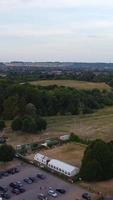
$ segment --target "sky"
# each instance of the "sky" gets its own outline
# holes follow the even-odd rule
[[[54,61],[87,62],[113,62],[113,0],[0,0],[0,61],[35,61]]]

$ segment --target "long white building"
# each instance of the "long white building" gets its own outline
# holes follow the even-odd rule
[[[67,176],[71,177],[75,175],[79,172],[79,168],[76,167],[61,161],[55,159],[51,159],[48,164],[48,167],[54,170]]]
[[[42,164],[48,166],[51,170],[56,171],[69,177],[75,176],[79,171],[79,168],[66,163],[55,159],[48,158],[48,157],[38,153],[39,154],[36,154],[34,158],[35,160],[36,161],[37,161]]]

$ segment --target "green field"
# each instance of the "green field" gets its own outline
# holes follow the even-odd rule
[[[94,89],[96,88],[102,90],[104,89],[109,90],[110,88],[110,86],[105,83],[99,83],[87,82],[83,81],[67,80],[42,80],[40,81],[35,81],[29,82],[33,85],[39,85],[43,86],[56,85],[61,86],[72,87],[78,89],[86,89],[84,90],[89,89]]]
[[[49,117],[47,118],[48,124],[48,128],[46,132],[48,132],[49,135],[61,135],[65,133],[68,133],[73,132],[81,137],[88,139],[95,139],[100,138],[105,140],[106,141],[113,140],[113,107],[107,107],[93,114],[88,115],[70,116],[61,116]]]
[[[46,117],[48,125],[47,130],[45,131],[41,134],[35,134],[33,133],[31,134],[19,132],[16,133],[11,131],[13,130],[10,129],[10,122],[7,123],[6,133],[9,138],[8,141],[9,143],[14,145],[34,142],[39,140],[42,139],[46,139],[50,137],[61,136],[59,135],[67,134],[73,132],[83,138],[90,139],[95,139],[100,138],[106,140],[104,141],[108,141],[113,140],[113,107],[109,107],[102,109],[93,114],[85,115],[74,116],[70,115],[64,116],[60,116]]]

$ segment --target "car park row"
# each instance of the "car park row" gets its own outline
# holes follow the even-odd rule
[[[3,171],[0,171],[0,179],[8,176],[14,174],[18,173],[20,170],[18,167],[14,167],[7,170]]]
[[[91,200],[93,195],[81,188],[74,184],[71,184],[62,180],[57,177],[50,174],[34,166],[28,164],[22,163],[20,163],[17,167],[9,169],[6,171],[2,172],[2,176],[0,179],[0,200],[10,199],[13,200],[51,200],[55,198],[61,200],[69,200],[69,199],[73,200],[77,199],[82,200],[83,198],[87,200]],[[15,172],[18,171],[19,173]],[[14,169],[17,168],[17,170]]]
[[[18,195],[26,191],[25,186],[25,184],[32,184],[38,182],[39,179],[42,180],[46,179],[46,176],[42,174],[39,173],[35,176],[29,177],[25,177],[22,181],[12,182],[10,183],[8,187],[6,186],[0,186],[0,197],[2,197],[4,199],[10,199],[11,197],[11,193],[17,195]],[[48,191],[46,195],[42,193],[37,194],[37,198],[41,200],[48,200],[48,196],[55,197],[57,197],[59,192],[59,194],[64,194],[67,192],[63,189],[57,188],[55,191],[51,186],[50,188],[49,186]]]

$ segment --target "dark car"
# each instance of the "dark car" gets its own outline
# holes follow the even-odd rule
[[[66,192],[66,190],[64,189],[57,188],[56,191],[62,194],[65,194]]]
[[[36,177],[29,177],[29,178],[32,182],[36,182]]]
[[[13,188],[17,188],[17,184],[12,182],[8,185]]]
[[[82,198],[83,198],[87,200],[91,200],[91,195],[90,197],[89,193],[84,193],[82,194]]]
[[[0,180],[3,176],[3,172],[0,172]]]
[[[19,189],[20,193],[22,193],[26,191],[25,188],[21,187]]]
[[[19,189],[17,188],[13,188],[12,193],[16,194],[17,195],[21,193]]]
[[[0,196],[5,199],[10,199],[11,197],[11,195],[9,193],[5,192],[3,194],[2,192]]]
[[[21,170],[19,168],[15,167],[8,170],[9,175],[10,174],[14,174],[19,172]]]
[[[47,177],[46,176],[42,174],[37,174],[37,177],[43,180]]]
[[[25,179],[24,177],[24,182],[29,183],[27,184],[32,184],[33,181],[28,177],[26,177]]]
[[[8,189],[5,185],[4,187],[0,186],[0,191],[3,192],[3,193],[8,191]]]
[[[4,171],[3,174],[3,176],[7,177],[9,174],[7,171]]]

